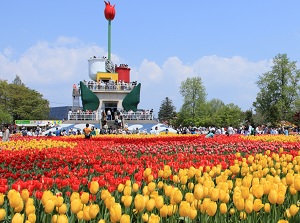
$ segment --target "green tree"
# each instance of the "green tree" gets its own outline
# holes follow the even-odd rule
[[[181,84],[180,89],[180,93],[183,97],[183,104],[180,110],[179,119],[179,121],[185,121],[181,124],[188,125],[194,125],[196,120],[202,117],[204,111],[200,109],[202,108],[206,101],[206,91],[204,86],[200,77],[191,77],[193,78],[188,78],[184,81]]]
[[[13,121],[17,120],[28,119],[47,119],[49,115],[49,104],[48,100],[44,99],[42,94],[34,90],[28,88],[22,83],[21,79],[17,76],[15,80],[12,84],[8,84],[7,81],[0,80],[0,108],[4,114],[8,114],[12,117]]]
[[[7,112],[6,112],[1,109],[0,110],[0,124],[11,123],[12,123],[13,120],[11,115]]]
[[[173,118],[176,116],[176,109],[174,105],[173,104],[172,100],[167,97],[162,101],[158,114],[158,118],[160,121],[161,122],[165,122],[169,124],[173,124],[172,123]]]
[[[17,74],[15,78],[12,83],[12,84],[21,86],[25,86],[24,85],[21,80],[21,79]]]
[[[296,65],[296,61],[290,61],[286,54],[278,54],[273,60],[272,70],[261,75],[258,79],[257,84],[260,90],[253,105],[257,111],[265,117],[265,122],[269,122],[275,124],[281,120],[291,121],[292,115],[295,111],[295,103],[299,98],[299,88],[298,84],[300,79],[300,72]]]

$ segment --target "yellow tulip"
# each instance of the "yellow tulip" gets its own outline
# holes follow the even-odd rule
[[[182,196],[183,198],[182,192],[178,189],[176,190],[175,190],[172,196],[173,200],[175,203],[176,204],[180,203],[182,200]]]
[[[146,168],[143,173],[144,178],[148,177],[151,173],[153,171],[149,168]]]
[[[164,184],[162,181],[160,181],[157,183],[157,187],[160,189],[163,188]]]
[[[127,196],[123,196],[123,201],[121,202],[123,202],[125,207],[129,207],[131,204],[133,199],[132,196],[126,195]]]
[[[27,216],[29,217],[27,217],[30,223],[35,223],[36,221],[36,214],[32,213]]]
[[[32,213],[35,213],[35,206],[32,204],[28,204],[30,205],[26,205],[25,210],[25,212],[27,216]]]
[[[240,211],[240,219],[243,220],[247,218],[247,214],[246,213],[242,211],[241,213]]]
[[[90,184],[90,188],[89,189],[90,193],[94,195],[95,194],[97,193],[99,189],[99,185],[98,181],[92,181]]]
[[[159,223],[160,221],[160,217],[159,216],[152,213],[149,218],[148,223]]]
[[[227,197],[226,193],[227,194],[225,190],[221,189],[219,189],[219,195],[218,199],[223,202],[225,203],[227,202],[225,202],[227,198],[226,195]]]
[[[24,207],[24,203],[22,199],[20,203],[19,205],[20,206],[18,206],[14,208],[14,212],[21,212],[22,211]]]
[[[196,218],[197,214],[197,210],[193,207],[191,207],[189,218],[192,220],[194,220]]]
[[[195,199],[199,200],[203,198],[203,192],[204,194],[203,190],[203,186],[200,184],[196,184],[194,188],[194,195]]]
[[[188,184],[188,188],[191,192],[192,191],[194,187],[194,183],[193,182],[189,182]]]
[[[111,209],[110,208],[115,202],[115,198],[113,196],[109,195],[104,201],[105,205],[107,209]]]
[[[100,223],[106,223],[104,219],[101,219],[97,222]]]
[[[118,222],[116,221],[120,221],[121,215],[122,214],[121,205],[118,203],[114,203],[116,204],[113,204],[109,210],[110,214],[110,218],[113,223]]]
[[[51,223],[57,223],[58,217],[58,215],[56,214],[54,214],[51,219]],[[26,221],[25,223],[27,223]]]
[[[285,199],[285,193],[283,191],[279,191],[278,194],[276,203],[279,204],[283,204]]]
[[[257,212],[263,207],[265,206],[263,205],[261,199],[255,199],[253,205],[253,210]]]
[[[83,220],[83,210],[79,211],[76,215],[79,220]]]
[[[298,212],[299,211],[299,207],[294,204],[292,204],[289,209],[290,214],[292,215],[290,216],[295,216]]]
[[[220,213],[223,214],[227,213],[227,204],[225,203],[221,203],[220,206]]]
[[[137,194],[134,199],[134,203],[136,210],[140,212],[141,211],[145,208],[145,201],[143,196],[139,194]]]
[[[292,184],[291,186],[290,184],[289,190],[292,196],[293,195],[297,194],[298,191],[294,188],[294,184]]]
[[[104,201],[107,197],[111,195],[109,191],[107,190],[102,190],[101,193],[101,199]]]
[[[294,178],[294,188],[298,191],[300,191],[300,176],[298,176]]]
[[[189,203],[186,201],[182,201],[179,206],[179,215],[182,217],[188,217],[190,214],[191,206],[190,208],[190,203]]]
[[[147,211],[151,212],[155,206],[155,199],[152,198],[150,199],[146,202],[146,207]]]
[[[161,209],[160,207],[160,216],[163,217],[167,217],[168,215],[168,206],[167,205],[163,205]]]
[[[156,188],[156,183],[152,182],[151,181],[148,185],[148,190],[151,194]]]
[[[42,197],[42,203],[45,207],[46,202],[50,199],[52,199],[53,195],[51,191],[44,191]]]
[[[263,185],[253,185],[252,189],[252,193],[255,197],[259,199],[262,198],[262,197],[264,193],[264,189]]]
[[[232,207],[229,211],[230,215],[234,215],[235,213],[235,209],[233,208]]]
[[[135,182],[132,186],[133,191],[136,192],[139,190],[139,185],[136,183]]]
[[[168,216],[171,216],[177,212],[178,208],[178,206],[176,205],[170,205],[172,204],[168,205]]]
[[[57,198],[55,202],[55,206],[58,207],[62,206],[64,201],[64,198],[61,196],[57,197]]]
[[[163,196],[157,196],[155,199],[155,206],[158,210],[159,209],[163,206],[164,202],[164,200]]]
[[[5,195],[1,193],[0,194],[0,206],[2,206],[4,202],[4,199]]]
[[[9,199],[9,203],[11,207],[15,208],[19,206],[22,201],[23,203],[23,201],[19,193],[17,192],[14,193],[13,192]]]
[[[243,199],[247,199],[249,196],[249,188],[248,187],[244,187],[244,185],[241,189],[241,194]]]
[[[264,195],[265,194],[269,194],[271,189],[271,182],[267,181],[263,184]]]
[[[170,197],[172,193],[172,186],[170,185],[165,185],[164,188],[164,192],[166,196]]]
[[[278,223],[289,223],[288,220],[284,220],[282,219],[277,222]]]
[[[272,189],[271,189],[269,194],[268,195],[268,199],[271,204],[275,204],[277,201],[278,195],[276,190]]]
[[[11,223],[23,223],[24,222],[24,218],[23,215],[22,215],[19,213],[15,213],[12,219]]]
[[[67,206],[65,203],[63,204],[59,207],[57,207],[57,209],[58,213],[64,215],[67,211]]]
[[[29,197],[29,191],[27,189],[23,189],[21,192],[21,196],[23,200],[23,201],[27,201]]]
[[[179,177],[177,176],[179,175],[173,175],[173,179],[172,179],[174,183],[179,183],[180,181]],[[165,177],[164,176],[164,178],[165,178]]]
[[[75,198],[72,202],[71,200],[71,211],[75,214],[76,214],[80,211],[82,210],[83,206],[83,204],[82,204],[80,199],[78,197],[76,200]]]
[[[190,203],[190,204],[194,202],[195,199],[193,193],[189,193],[189,192],[185,194],[185,200]]]
[[[71,202],[75,199],[79,198],[80,200],[80,194],[77,192],[73,192],[71,195],[70,200]]]
[[[144,186],[142,190],[144,196],[145,195],[149,195],[150,194],[148,188],[148,186]]]
[[[54,201],[50,199],[51,200],[48,200],[45,204],[45,208],[44,206],[45,212],[49,214],[53,212],[55,205]]]
[[[211,200],[216,201],[219,199],[219,188],[212,188],[212,190],[210,190],[210,196]]]
[[[206,213],[210,216],[214,216],[216,214],[217,208],[217,203],[213,201],[211,201],[208,206],[206,210]]]
[[[188,177],[189,176],[185,175],[181,177],[180,180],[181,184],[185,185],[187,183]]]
[[[144,213],[142,216],[142,220],[145,222],[148,222],[149,218],[148,213]]]
[[[57,223],[68,223],[68,217],[66,215],[62,214],[60,214],[59,216],[58,214]]]
[[[234,203],[236,207],[239,211],[244,210],[245,204],[245,202],[243,198],[242,197],[238,197]]]
[[[251,200],[247,199],[246,201],[245,199],[245,210],[247,214],[250,214],[252,212],[253,208],[253,202]]]
[[[91,204],[90,207],[89,211],[89,215],[91,218],[92,219],[96,218],[97,214],[99,213],[100,209],[98,205],[99,204]]]
[[[0,221],[4,219],[6,215],[6,213],[5,209],[1,208],[0,211]]]
[[[132,190],[131,186],[125,186],[123,192],[123,193],[126,197],[126,195],[131,195],[132,191]]]
[[[158,177],[161,178],[163,177],[164,171],[163,170],[159,170],[158,173]]]
[[[85,192],[83,192],[80,197],[81,201],[83,204],[87,204],[89,201],[89,196],[90,198],[89,193]]]
[[[266,213],[270,213],[271,209],[270,203],[265,203],[264,206],[264,210]]]
[[[123,214],[120,219],[120,223],[130,223],[130,216],[126,214]]]
[[[86,204],[83,208],[83,219],[86,221],[90,221],[91,219],[91,217],[89,213],[90,213],[90,206],[86,206]]]

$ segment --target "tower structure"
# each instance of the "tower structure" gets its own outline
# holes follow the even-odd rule
[[[89,70],[89,76],[91,80],[80,83],[80,93],[83,109],[84,110],[90,110],[90,108],[96,108],[91,111],[103,111],[107,112],[109,110],[113,113],[120,110],[126,111],[131,110],[136,111],[140,98],[140,85],[135,81],[131,81],[130,74],[130,69],[127,64],[116,65],[111,60],[111,22],[115,16],[115,5],[111,5],[109,1],[108,2],[104,1],[105,5],[104,13],[105,17],[108,21],[108,56],[97,57],[93,56],[88,60]],[[77,94],[73,94],[73,106],[75,107],[78,105]]]

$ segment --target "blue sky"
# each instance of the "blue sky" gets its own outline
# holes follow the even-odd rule
[[[200,76],[207,92],[207,99],[218,98],[227,104],[232,102],[245,110],[250,109],[255,100],[258,89],[255,83],[261,74],[270,70],[273,58],[279,53],[286,53],[291,61],[299,61],[300,44],[300,1],[294,0],[256,0],[248,1],[226,0],[213,0],[209,1],[197,0],[186,1],[156,0],[149,1],[133,0],[128,1],[112,0],[111,4],[116,4],[116,15],[112,23],[112,59],[115,64],[125,63],[131,67],[131,79],[142,83],[140,108],[158,110],[165,97],[170,97],[178,111],[182,104],[182,97],[179,92],[180,83],[188,77]],[[81,1],[61,0],[42,1],[38,0],[11,0],[1,2],[0,13],[0,79],[11,82],[18,74],[25,85],[42,93],[52,107],[72,105],[72,85],[84,79],[88,79],[88,58],[95,55],[100,57],[107,55],[107,21],[104,17],[105,2],[98,0]]]

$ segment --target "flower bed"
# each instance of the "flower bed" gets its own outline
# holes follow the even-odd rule
[[[298,211],[300,184],[299,167],[300,157],[298,153],[300,146],[298,136],[261,136],[251,137],[231,136],[233,137],[221,136],[208,140],[204,136],[184,135],[162,136],[98,136],[86,141],[81,137],[40,137],[33,140],[29,138],[16,138],[9,142],[1,143],[0,163],[0,220],[8,222],[85,222],[223,222],[277,222],[283,219],[299,223],[300,215]]]

